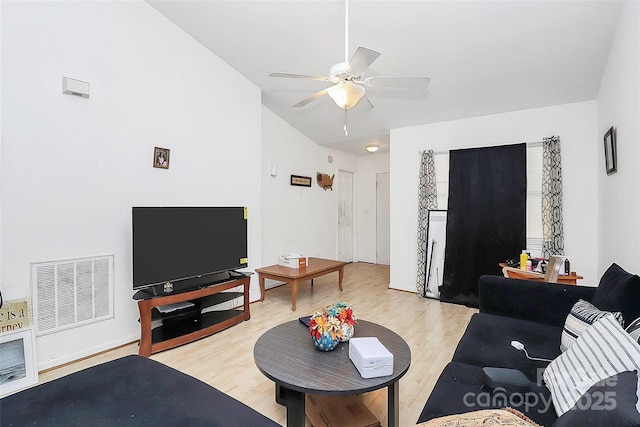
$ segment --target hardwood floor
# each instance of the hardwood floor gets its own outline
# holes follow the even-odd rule
[[[389,289],[389,267],[364,263],[353,263],[346,266],[342,292],[338,290],[337,273],[315,278],[313,289],[307,281],[301,285],[298,294],[297,311],[291,312],[291,286],[285,285],[268,290],[264,302],[251,303],[251,320],[245,322],[193,343],[152,355],[151,358],[195,377],[234,397],[284,426],[286,418],[285,408],[274,401],[274,383],[258,371],[253,360],[253,345],[261,334],[273,326],[311,313],[322,306],[338,301],[345,301],[352,304],[359,318],[378,323],[393,330],[404,338],[411,348],[412,362],[408,372],[400,381],[400,426],[414,425],[441,371],[450,360],[457,344],[475,310],[462,306],[444,303],[435,300],[419,298],[413,293]],[[40,374],[40,382],[47,381],[87,367],[128,354],[137,354],[137,342]],[[364,402],[385,426],[387,421],[385,389],[365,394]]]

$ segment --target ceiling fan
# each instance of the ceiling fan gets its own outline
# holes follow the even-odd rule
[[[330,87],[315,93],[292,106],[301,107],[325,95],[329,95],[338,106],[346,111],[354,107],[362,98],[368,104],[369,108],[373,108],[373,104],[366,96],[366,87],[377,87],[419,89],[426,89],[430,83],[430,79],[426,77],[365,77],[364,73],[369,67],[381,54],[377,51],[364,47],[359,47],[349,62],[348,55],[348,0],[345,0],[345,61],[334,65],[330,68],[329,77],[313,75],[276,72],[270,74],[270,77],[277,77],[324,81],[334,84]]]

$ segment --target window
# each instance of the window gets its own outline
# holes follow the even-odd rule
[[[541,256],[543,232],[542,225],[542,173],[543,151],[542,144],[533,144],[527,146],[527,202],[526,211],[527,217],[526,221],[527,233],[527,249],[531,251],[531,256]],[[437,198],[438,208],[446,211],[448,203],[449,155],[448,153],[434,153],[434,163],[436,174]]]
[[[543,233],[542,218],[542,185],[543,163],[543,148],[541,143],[527,147],[527,218],[526,222],[527,230],[527,248],[532,252],[532,256],[541,256],[542,250]]]

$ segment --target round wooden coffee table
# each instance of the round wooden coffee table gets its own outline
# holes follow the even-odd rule
[[[411,352],[409,346],[398,334],[382,326],[360,319],[355,327],[355,337],[377,337],[380,341],[394,356],[393,374],[389,376],[365,379],[361,377],[358,371],[349,358],[348,343],[339,343],[336,349],[327,353],[315,349],[307,327],[297,319],[274,327],[263,334],[256,342],[254,349],[254,358],[258,369],[276,384],[276,401],[287,407],[287,427],[305,426],[305,394],[350,395],[372,391],[387,387],[388,393],[388,426],[399,426],[399,380],[408,370],[411,360]]]

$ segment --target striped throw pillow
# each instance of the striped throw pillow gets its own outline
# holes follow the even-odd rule
[[[597,320],[594,324],[587,328],[571,347],[551,362],[544,371],[543,376],[546,385],[550,391],[557,415],[560,416],[572,408],[586,391],[596,384],[615,374],[626,371],[635,370],[640,371],[640,346],[621,326],[614,316],[608,315]]]
[[[630,334],[633,339],[639,343],[640,343],[640,318],[637,318],[626,327],[626,332]]]
[[[624,321],[621,312],[616,312],[612,313],[607,311],[600,310],[592,304],[581,299],[575,303],[566,319],[561,338],[560,350],[564,352],[576,341],[577,337],[581,335],[585,329],[601,318],[609,314],[613,314],[617,321],[622,325]]]

